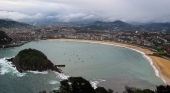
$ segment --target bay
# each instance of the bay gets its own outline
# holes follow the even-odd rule
[[[105,86],[105,87],[114,89],[116,91],[122,92],[125,85],[138,87],[141,88],[149,88],[154,89],[156,85],[164,84],[160,78],[156,76],[154,70],[147,59],[141,54],[133,50],[121,47],[111,45],[107,45],[95,43],[83,42],[73,41],[51,40],[44,40],[40,41],[36,41],[27,43],[25,45],[18,47],[3,49],[0,50],[0,89],[1,93],[5,93],[9,92],[14,93],[37,93],[38,91],[45,90],[49,91],[55,89],[59,88],[59,82],[65,76],[80,76],[85,78],[95,83],[99,83],[100,86]],[[61,68],[65,75],[61,75],[57,73],[50,71],[40,73],[34,72],[25,72],[22,74],[16,71],[17,70],[10,65],[10,63],[5,62],[5,58],[13,57],[21,50],[25,49],[28,48],[33,48],[41,51],[55,64],[65,64],[66,66],[65,68]]]

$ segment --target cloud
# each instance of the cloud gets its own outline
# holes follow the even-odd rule
[[[74,14],[72,13],[70,14],[59,18],[60,21],[67,22],[75,22],[81,20],[83,20],[81,19],[87,15],[83,13],[76,13]]]
[[[14,20],[18,20],[27,18],[31,18],[31,16],[24,14],[16,12],[12,12],[4,11],[0,11],[0,18],[10,18],[8,19],[12,18]]]
[[[167,9],[170,9],[170,0],[0,0],[0,18],[9,18],[18,21],[24,21],[26,22],[31,20],[34,21],[45,19],[47,20],[50,19],[54,19],[61,22],[69,22],[97,20],[104,21],[111,21],[120,20],[128,22],[170,22],[170,11]]]
[[[39,19],[43,17],[44,16],[40,13],[35,14],[37,15],[32,16],[32,18]]]
[[[96,17],[95,19],[95,15],[90,15],[83,13],[70,13],[72,14],[64,15],[51,16],[47,16],[48,19],[58,19],[59,22],[75,22],[88,21],[92,21],[90,20],[95,21],[93,20],[98,18]]]
[[[95,17],[95,15],[90,15],[83,17],[84,20],[88,20],[96,18]]]
[[[0,11],[0,18],[4,19],[9,18],[7,19],[20,20],[26,19],[28,20],[32,19],[31,20],[37,19],[41,19],[43,15],[40,13],[38,13],[34,15],[33,16],[21,13],[17,12],[12,12],[4,11]]]

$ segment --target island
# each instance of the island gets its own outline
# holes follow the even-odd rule
[[[29,48],[30,49],[25,49],[20,51],[14,58],[7,59],[7,61],[8,61],[12,62],[18,71],[22,73],[24,71],[41,71],[39,72],[49,70],[56,71],[60,73],[62,73],[62,70],[58,68],[58,66],[53,64],[47,57],[45,54],[38,50]]]

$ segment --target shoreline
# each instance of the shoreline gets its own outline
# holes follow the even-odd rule
[[[24,42],[17,44],[12,44],[0,45],[0,48],[7,48],[16,47],[24,45],[24,44],[30,42],[28,41],[24,41]]]
[[[164,58],[156,56],[151,55],[149,55],[154,53],[154,52],[146,48],[145,48],[138,46],[128,44],[111,41],[112,42],[102,41],[94,40],[90,40],[74,39],[46,39],[49,40],[54,40],[69,41],[87,42],[92,43],[97,43],[101,44],[112,45],[120,47],[124,47],[132,50],[142,54],[146,60],[148,60],[150,64],[154,70],[155,71],[155,75],[161,79],[164,83],[170,85],[170,60],[168,60]]]

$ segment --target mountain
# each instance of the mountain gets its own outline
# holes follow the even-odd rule
[[[141,26],[145,27],[158,28],[170,28],[170,23],[168,22],[164,23],[152,23],[143,25]]]
[[[38,26],[49,25],[85,25],[93,22],[95,21],[90,20],[92,21],[80,21],[66,22],[61,22],[60,20],[53,18],[54,19],[49,19],[37,20],[31,21],[26,23]]]
[[[129,24],[119,20],[112,22],[108,22],[96,21],[92,23],[91,23],[88,25],[87,25],[80,29],[76,29],[79,31],[85,31],[100,30],[114,30],[123,31],[132,29],[133,25]]]
[[[9,20],[1,19],[0,20],[0,28],[5,27],[3,28],[7,28],[20,27],[24,27],[31,26],[31,25],[24,23],[22,23],[11,20],[7,19]]]
[[[96,21],[87,25],[84,26],[84,27],[76,29],[78,33],[79,32],[89,32],[100,31],[104,30],[113,31],[168,31],[169,33],[170,29],[170,23],[147,23],[137,24],[133,23],[133,24],[123,22],[123,21],[118,20],[113,22],[108,22]]]
[[[166,31],[170,32],[170,23],[166,22],[168,23],[140,23],[142,24],[138,23],[127,23],[119,20],[112,22],[104,22],[100,21],[90,22],[91,21],[87,22],[58,22],[58,20],[52,20],[54,21],[48,20],[43,20],[36,22],[35,22],[31,24],[38,25],[43,25],[41,24],[46,25],[53,24],[53,25],[57,24],[72,25],[79,25],[84,26],[80,28],[76,28],[74,29],[78,32],[88,32],[101,31],[105,30],[110,31]],[[22,27],[30,27],[31,25],[24,23],[18,22],[8,19],[0,19],[0,28],[4,27],[5,28]],[[47,24],[48,23],[50,24]]]
[[[118,20],[113,22],[108,22],[96,21],[92,23],[92,25],[105,26],[112,27],[110,26],[119,27],[130,27],[131,25],[122,21]]]
[[[165,31],[170,32],[170,23],[149,23],[147,24],[140,25],[137,27],[139,27],[146,30],[147,31]]]

